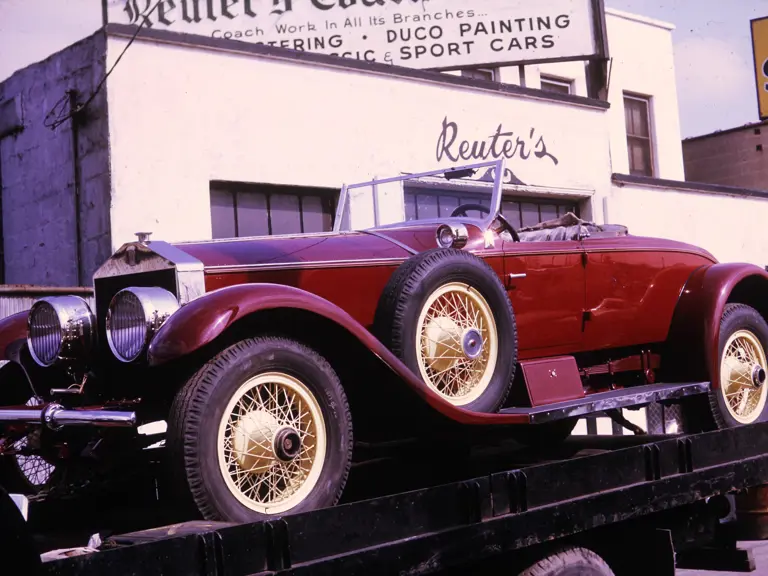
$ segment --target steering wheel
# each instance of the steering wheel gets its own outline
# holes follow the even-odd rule
[[[490,213],[490,208],[479,204],[466,203],[468,204],[462,204],[453,210],[450,217],[455,217],[462,216],[467,217],[466,210],[476,210],[487,213]]]
[[[460,205],[452,211],[451,216],[452,217],[462,216],[467,217],[466,210],[476,210],[487,213],[490,213],[490,208],[477,204],[468,203]],[[508,231],[515,242],[520,242],[520,237],[515,229],[503,215],[500,213],[496,215],[496,219],[502,224],[502,227]]]

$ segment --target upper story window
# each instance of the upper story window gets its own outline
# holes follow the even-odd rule
[[[213,239],[253,236],[323,232],[331,231],[338,194],[338,189],[315,188],[261,184],[249,184],[225,182],[213,182],[211,186],[211,215]]]
[[[472,69],[467,69],[461,70],[461,76],[466,77],[482,80],[497,81],[498,75],[498,69],[474,68]]]
[[[573,91],[573,82],[559,78],[552,77],[544,75],[541,75],[541,90],[566,94],[571,94]]]
[[[626,126],[629,169],[630,175],[654,176],[651,130],[650,123],[650,101],[647,97],[625,94],[624,99],[625,121]]]

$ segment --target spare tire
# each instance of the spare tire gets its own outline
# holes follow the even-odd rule
[[[515,317],[506,291],[497,274],[484,260],[470,253],[459,250],[438,248],[423,252],[404,262],[393,274],[383,292],[374,318],[374,329],[380,340],[435,392],[452,404],[476,412],[496,412],[503,404],[514,380],[518,346]]]

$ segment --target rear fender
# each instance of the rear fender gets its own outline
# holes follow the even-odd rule
[[[756,265],[744,263],[722,263],[703,267],[694,271],[681,292],[670,327],[664,363],[670,365],[676,377],[708,380],[714,389],[719,388],[719,325],[724,309],[729,302],[737,302],[753,306],[768,320],[768,273]]]
[[[340,326],[357,339],[389,369],[433,408],[452,420],[462,424],[477,425],[519,424],[528,422],[527,416],[476,413],[452,405],[430,389],[370,332],[347,313],[336,305],[314,294],[289,286],[263,283],[234,285],[211,292],[188,303],[172,315],[163,325],[154,338],[148,350],[148,361],[151,366],[160,366],[194,353],[223,335],[240,320],[265,310],[288,309],[302,310],[324,317]]]

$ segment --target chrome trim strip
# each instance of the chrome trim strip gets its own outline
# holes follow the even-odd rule
[[[372,230],[361,230],[363,233],[375,236],[382,239],[390,242],[405,250],[413,255],[417,255],[418,251],[407,245],[403,243],[380,232]]]
[[[267,240],[274,241],[296,239],[335,237],[341,235],[353,235],[362,233],[356,230],[354,231],[342,231],[336,232],[332,231],[282,234],[237,237],[227,238],[189,240],[177,241],[173,242],[173,246],[214,244],[219,243],[229,243],[248,242],[256,240]]]
[[[354,267],[398,265],[408,259],[400,256],[399,258],[386,258],[362,260],[361,259],[349,260],[323,261],[294,262],[288,263],[271,263],[232,265],[210,266],[206,268],[206,273],[244,272],[253,271],[287,270],[298,269],[327,268]]]
[[[507,275],[509,279],[522,279],[527,277],[527,273],[511,273]]]

